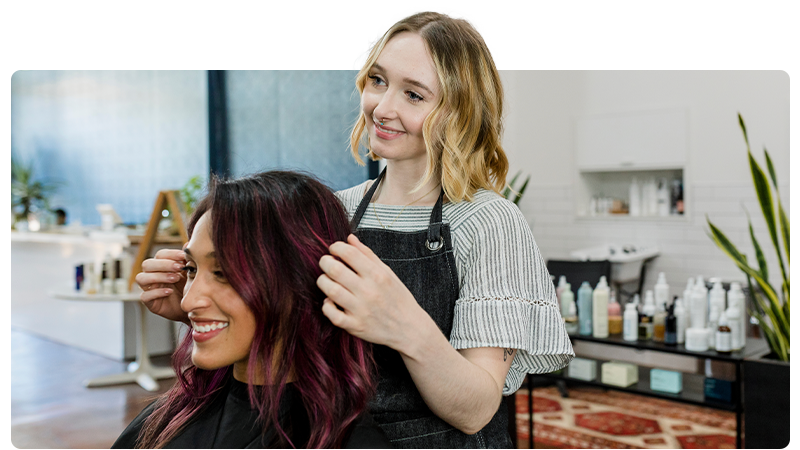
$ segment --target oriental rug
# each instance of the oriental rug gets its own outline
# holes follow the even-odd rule
[[[534,448],[675,448],[694,449],[717,448],[735,448],[736,423],[735,413],[621,392],[589,387],[569,387],[569,398],[562,398],[556,387],[542,387],[533,389]],[[526,388],[516,392],[518,448],[527,448],[529,441],[528,402]]]

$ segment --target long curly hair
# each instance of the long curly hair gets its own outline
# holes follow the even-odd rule
[[[249,402],[257,410],[264,428],[276,427],[284,445],[314,448],[341,447],[355,420],[365,409],[375,389],[375,368],[370,344],[331,324],[320,310],[325,296],[315,284],[321,270],[318,263],[333,242],[346,239],[350,231],[347,214],[333,193],[321,183],[307,175],[286,171],[271,171],[233,180],[211,179],[208,196],[200,201],[187,227],[190,236],[199,218],[208,211],[211,215],[211,232],[217,260],[226,278],[255,316],[256,326],[248,362],[248,379],[274,380],[257,390],[248,382]],[[190,332],[182,341],[172,357],[178,379],[174,387],[159,398],[154,411],[146,420],[136,448],[162,448],[181,432],[202,409],[210,403],[232,375],[231,366],[214,370],[202,370],[191,363],[192,336]],[[292,442],[278,420],[278,407],[290,374],[306,409],[310,425],[309,442]],[[280,361],[287,364],[258,363]]]

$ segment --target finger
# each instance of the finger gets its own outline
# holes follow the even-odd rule
[[[339,305],[346,309],[351,308],[355,302],[355,298],[351,292],[350,292],[344,287],[338,283],[332,280],[327,275],[323,274],[317,279],[317,285],[327,297],[334,301]]]
[[[161,299],[165,299],[171,295],[174,291],[170,288],[158,288],[155,289],[143,291],[140,297],[140,301],[147,303],[156,300]]]
[[[349,267],[331,255],[324,255],[320,260],[319,264],[324,273],[336,282],[342,285],[350,291],[353,292],[356,287],[361,280],[357,274]]]
[[[179,282],[185,276],[181,273],[169,272],[141,272],[135,276],[135,280],[137,284],[144,289],[149,285],[160,284],[170,284]]]
[[[349,243],[374,262],[383,264],[379,257],[367,246],[360,241],[355,234],[350,234],[348,237],[348,243]]]
[[[183,250],[173,249],[160,249],[155,255],[155,259],[169,259],[175,261],[186,261],[186,255]]]
[[[185,266],[185,260],[181,261],[170,259],[165,259],[151,258],[142,262],[142,272],[180,272]]]
[[[339,241],[332,244],[329,248],[330,254],[339,258],[354,270],[357,274],[362,275],[368,274],[370,270],[374,268],[375,262],[369,258],[366,254],[349,243]]]
[[[350,319],[344,311],[340,310],[334,302],[330,299],[326,298],[323,303],[322,310],[323,314],[330,320],[332,324],[340,328],[347,330],[350,323]]]

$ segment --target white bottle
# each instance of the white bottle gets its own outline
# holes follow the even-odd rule
[[[562,317],[566,317],[566,313],[568,313],[568,309],[565,309],[561,301],[561,295],[563,291],[566,280],[565,276],[561,275],[559,279],[559,282],[555,290],[556,294],[558,300],[561,305],[561,311]]]
[[[715,349],[721,353],[730,353],[732,349],[731,339],[732,341],[732,330],[729,328],[725,312],[722,312],[718,319],[718,327],[715,336]]]
[[[660,272],[658,276],[658,280],[654,287],[655,301],[656,306],[661,309],[666,310],[667,303],[669,299],[669,287],[666,281],[665,274],[664,272]]]
[[[659,182],[658,187],[657,194],[658,216],[664,217],[669,216],[670,210],[670,193],[667,180],[662,178]]]
[[[745,297],[740,284],[737,282],[732,282],[728,294],[728,298],[729,304],[735,304],[739,307],[740,321],[740,326],[739,330],[740,334],[740,341],[743,347],[746,345],[746,339],[748,322],[745,304]]]
[[[725,311],[726,307],[726,292],[723,287],[721,281],[717,280],[714,284],[712,288],[709,293],[709,308],[716,306],[718,311]]]
[[[707,329],[709,329],[709,348],[714,349],[716,348],[716,332],[719,326],[718,322],[720,317],[720,312],[716,305],[713,305],[710,310],[709,319]]]
[[[657,185],[655,179],[651,178],[649,182],[649,187],[648,210],[649,208],[648,215],[651,216],[656,216],[658,213],[658,200]]]
[[[691,321],[690,328],[696,328],[701,329],[706,328],[707,320],[708,316],[707,311],[707,291],[703,284],[700,283],[701,278],[700,278],[692,291],[691,296],[690,308],[691,312]]]
[[[740,322],[740,315],[738,305],[732,303],[729,307],[725,314],[727,320],[727,324],[730,329],[730,344],[731,350],[736,351],[741,350],[743,347],[740,330],[741,323]]]
[[[687,284],[682,297],[685,303],[684,305],[688,311],[690,309],[691,297],[694,287],[694,279],[690,277],[687,281]]]
[[[626,305],[623,317],[623,339],[626,341],[636,341],[638,338],[638,314],[635,303],[631,302]]]
[[[608,306],[610,291],[605,276],[602,275],[593,293],[593,331],[592,335],[596,338],[606,338],[609,336],[608,327]]]
[[[571,289],[571,284],[565,282],[565,286],[561,293],[561,305],[562,317],[566,318],[570,315],[570,311],[571,307],[574,307],[575,300],[574,295]]]
[[[643,314],[652,318],[656,314],[656,310],[654,298],[654,294],[652,290],[647,290],[646,292],[644,305],[642,309]]]
[[[686,310],[683,306],[683,301],[679,298],[675,300],[675,305],[674,314],[676,317],[676,340],[678,344],[683,344],[685,341],[685,334],[687,327],[688,321],[688,317],[686,313]]]
[[[629,215],[633,217],[637,217],[641,215],[641,189],[639,184],[636,178],[634,177],[630,186],[629,191]]]

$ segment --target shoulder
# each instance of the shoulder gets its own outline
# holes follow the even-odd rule
[[[343,445],[344,448],[392,448],[392,445],[382,430],[369,413],[365,411],[355,422],[350,435]]]
[[[476,237],[510,233],[516,234],[520,233],[530,233],[530,228],[524,216],[516,205],[495,192],[483,189],[479,189],[476,193],[472,201],[464,201],[450,205],[446,212],[447,217],[453,231],[468,236]]]
[[[355,209],[364,195],[365,191],[373,180],[368,180],[350,188],[335,192],[336,195],[345,207],[345,208],[350,214]]]
[[[139,413],[120,435],[111,447],[112,448],[134,448],[142,428],[145,420],[151,415],[155,408],[157,400],[152,402]]]

